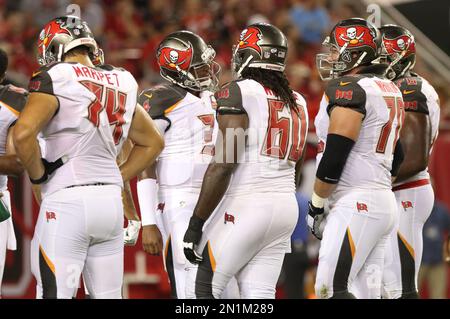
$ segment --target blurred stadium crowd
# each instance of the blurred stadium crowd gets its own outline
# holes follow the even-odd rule
[[[67,7],[71,2],[81,7],[81,17],[88,23],[105,53],[105,59],[107,63],[126,68],[137,78],[142,89],[163,81],[159,74],[159,70],[155,57],[155,50],[164,36],[176,30],[187,29],[197,33],[213,46],[217,53],[216,61],[222,66],[221,82],[225,83],[231,79],[230,71],[231,49],[239,37],[239,32],[248,25],[257,22],[269,22],[277,26],[287,35],[289,42],[289,50],[287,74],[293,89],[302,93],[307,99],[311,126],[309,130],[314,131],[313,121],[316,115],[323,92],[323,84],[315,68],[315,54],[319,52],[325,35],[338,20],[362,15],[356,1],[344,0],[339,1],[325,0],[149,0],[17,0],[12,1],[0,0],[0,46],[8,53],[10,60],[7,80],[19,86],[25,87],[32,72],[38,68],[36,53],[38,33],[44,24],[56,16],[68,14]],[[299,277],[306,278],[306,285],[312,285],[313,275],[299,276],[301,268],[313,273],[309,267],[311,258],[318,247],[311,245],[307,250],[308,235],[305,229],[297,229],[294,233],[294,240],[299,240],[293,246],[301,252],[297,258],[288,262],[280,281],[290,282],[289,274],[290,268]],[[420,51],[416,70],[433,84],[440,96],[441,102],[441,133],[450,132],[450,92],[445,83],[434,83],[431,73],[420,60]],[[286,288],[279,297],[304,297]],[[310,159],[315,158],[315,146],[312,142],[308,154]],[[298,197],[300,205],[307,203],[307,199]],[[294,285],[304,285],[296,281]]]
[[[288,36],[289,48],[288,75],[293,88],[305,95],[308,101],[309,115],[314,120],[322,93],[322,84],[315,68],[315,55],[320,49],[324,36],[338,20],[361,15],[354,1],[306,0],[149,0],[24,0],[14,1],[0,0],[0,44],[11,56],[9,79],[18,84],[26,85],[29,76],[38,66],[36,60],[36,44],[38,32],[43,25],[58,14],[67,14],[67,7],[71,2],[81,7],[81,16],[91,27],[106,55],[106,62],[126,68],[139,80],[141,87],[146,87],[161,81],[155,57],[155,50],[161,39],[170,32],[181,29],[188,29],[200,35],[217,50],[217,60],[222,67],[221,83],[230,81],[229,67],[231,58],[231,48],[238,38],[240,32],[245,26],[255,22],[269,22],[279,27]],[[441,106],[447,105],[450,94],[443,83],[433,83],[441,97]],[[421,66],[419,55],[418,70],[426,78],[431,78],[430,73]]]

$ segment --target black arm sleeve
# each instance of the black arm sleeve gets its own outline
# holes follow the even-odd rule
[[[316,175],[317,178],[326,183],[332,184],[336,184],[338,183],[346,163],[348,157],[355,142],[351,139],[337,134],[328,134],[327,137],[325,150],[322,158],[319,164]]]
[[[392,165],[391,172],[391,176],[397,176],[401,165],[404,159],[404,153],[402,145],[400,141],[401,140],[398,140],[394,151],[394,155]]]
[[[215,94],[215,97],[217,101],[217,114],[245,114],[247,113],[243,106],[242,98],[242,94],[239,85],[234,81],[223,87],[220,91]]]
[[[366,93],[364,89],[357,83],[361,79],[356,76],[347,76],[340,78],[331,80],[328,84],[325,90],[325,93],[328,99],[328,103],[327,110],[328,114],[331,114],[332,109],[336,106],[344,107],[353,109],[358,112],[362,113],[365,118],[366,112],[366,107],[365,109],[366,99]]]

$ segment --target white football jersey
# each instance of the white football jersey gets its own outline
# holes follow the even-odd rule
[[[18,88],[12,85],[8,85],[4,86],[0,85],[0,156],[6,155],[6,148],[7,138],[9,130],[15,123],[18,117],[26,102],[28,92],[22,88]],[[0,191],[5,191],[7,188],[7,183],[8,179],[6,175],[0,175]]]
[[[431,138],[430,143],[433,144],[438,135],[440,116],[440,108],[439,97],[435,90],[427,80],[414,73],[411,72],[411,76],[401,78],[395,82],[402,92],[405,105],[405,112],[416,112],[428,115],[430,120],[431,128]],[[428,167],[426,169],[412,177],[400,183],[396,183],[395,186],[406,183],[422,179],[429,179]],[[432,149],[431,147],[430,152],[431,154]]]
[[[216,95],[218,106],[217,110],[219,114],[246,113],[250,122],[246,133],[247,139],[244,158],[238,159],[239,163],[234,173],[229,187],[226,194],[229,196],[259,193],[295,193],[295,165],[302,155],[305,146],[308,127],[308,116],[305,99],[299,94],[294,92],[296,98],[297,110],[292,109],[282,101],[270,90],[253,80],[246,79],[232,82]]]
[[[145,108],[161,130],[164,136],[165,146],[157,160],[157,176],[159,187],[161,191],[173,189],[199,192],[202,184],[204,174],[212,158],[217,131],[217,124],[213,107],[214,96],[209,92],[204,92],[198,97],[175,85],[169,84],[164,84],[142,92],[139,96],[139,103]]]
[[[63,156],[67,156],[68,161],[54,173],[48,181],[42,185],[43,197],[63,188],[70,186],[98,183],[122,185],[122,178],[116,163],[117,154],[128,133],[137,98],[137,84],[134,78],[129,72],[119,69],[108,70],[88,67],[78,63],[63,63],[49,64],[33,74],[29,87],[30,92],[39,92],[53,95],[58,99],[59,107],[55,115],[42,131],[42,137],[45,142],[45,159],[52,162]]]
[[[351,108],[363,114],[364,116],[359,136],[348,157],[343,171],[337,186],[337,191],[354,188],[363,189],[391,189],[391,170],[395,146],[404,116],[404,106],[401,92],[393,82],[371,75],[352,75],[329,81],[320,104],[320,108],[315,120],[316,131],[319,141],[319,152],[317,156],[317,166],[319,164],[326,146],[329,124],[329,117],[333,107],[338,106]]]

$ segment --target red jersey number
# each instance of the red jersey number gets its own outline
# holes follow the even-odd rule
[[[80,83],[93,93],[95,94],[96,98],[88,107],[89,112],[88,114],[88,118],[97,128],[99,125],[99,113],[106,107],[109,124],[114,127],[113,134],[115,144],[118,145],[123,134],[123,125],[125,122],[124,118],[127,95],[111,88],[106,88],[106,94],[103,94],[104,86],[100,84],[89,81],[80,81]]]
[[[199,119],[206,127],[203,134],[204,144],[205,144],[201,152],[201,154],[209,155],[212,156],[214,155],[214,151],[215,149],[213,144],[208,144],[213,141],[213,134],[215,123],[214,115],[212,114],[204,114],[206,115],[202,115],[198,116]]]
[[[281,159],[285,159],[287,155],[289,161],[297,162],[301,158],[305,144],[305,140],[307,132],[306,117],[303,107],[297,107],[298,113],[295,112],[292,108],[288,107],[289,112],[289,116],[279,114],[288,106],[283,101],[268,99],[269,111],[268,129],[266,135],[262,151],[262,155]]]
[[[387,144],[392,128],[393,121],[396,116],[397,120],[397,125],[394,138],[393,151],[399,138],[399,132],[402,126],[404,119],[405,115],[404,110],[404,104],[402,98],[388,97],[384,97],[387,107],[389,110],[389,119],[387,123],[382,127],[380,135],[375,152],[384,154],[386,152],[386,148]]]

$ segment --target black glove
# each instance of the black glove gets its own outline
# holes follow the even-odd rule
[[[202,235],[202,229],[205,221],[201,219],[195,215],[193,215],[190,220],[188,228],[184,236],[183,242],[184,254],[187,259],[193,264],[197,264],[201,262],[203,258],[194,250],[199,243],[201,239]]]
[[[306,219],[307,224],[310,229],[312,234],[318,239],[321,240],[322,238],[322,232],[320,229],[320,225],[324,218],[324,208],[318,208],[313,205],[311,201],[308,202],[309,210]]]
[[[31,183],[34,184],[41,184],[47,181],[50,175],[51,175],[60,167],[66,162],[66,157],[64,156],[53,162],[48,162],[45,158],[41,158],[44,168],[44,172],[41,178],[37,179],[32,179],[30,178]]]

